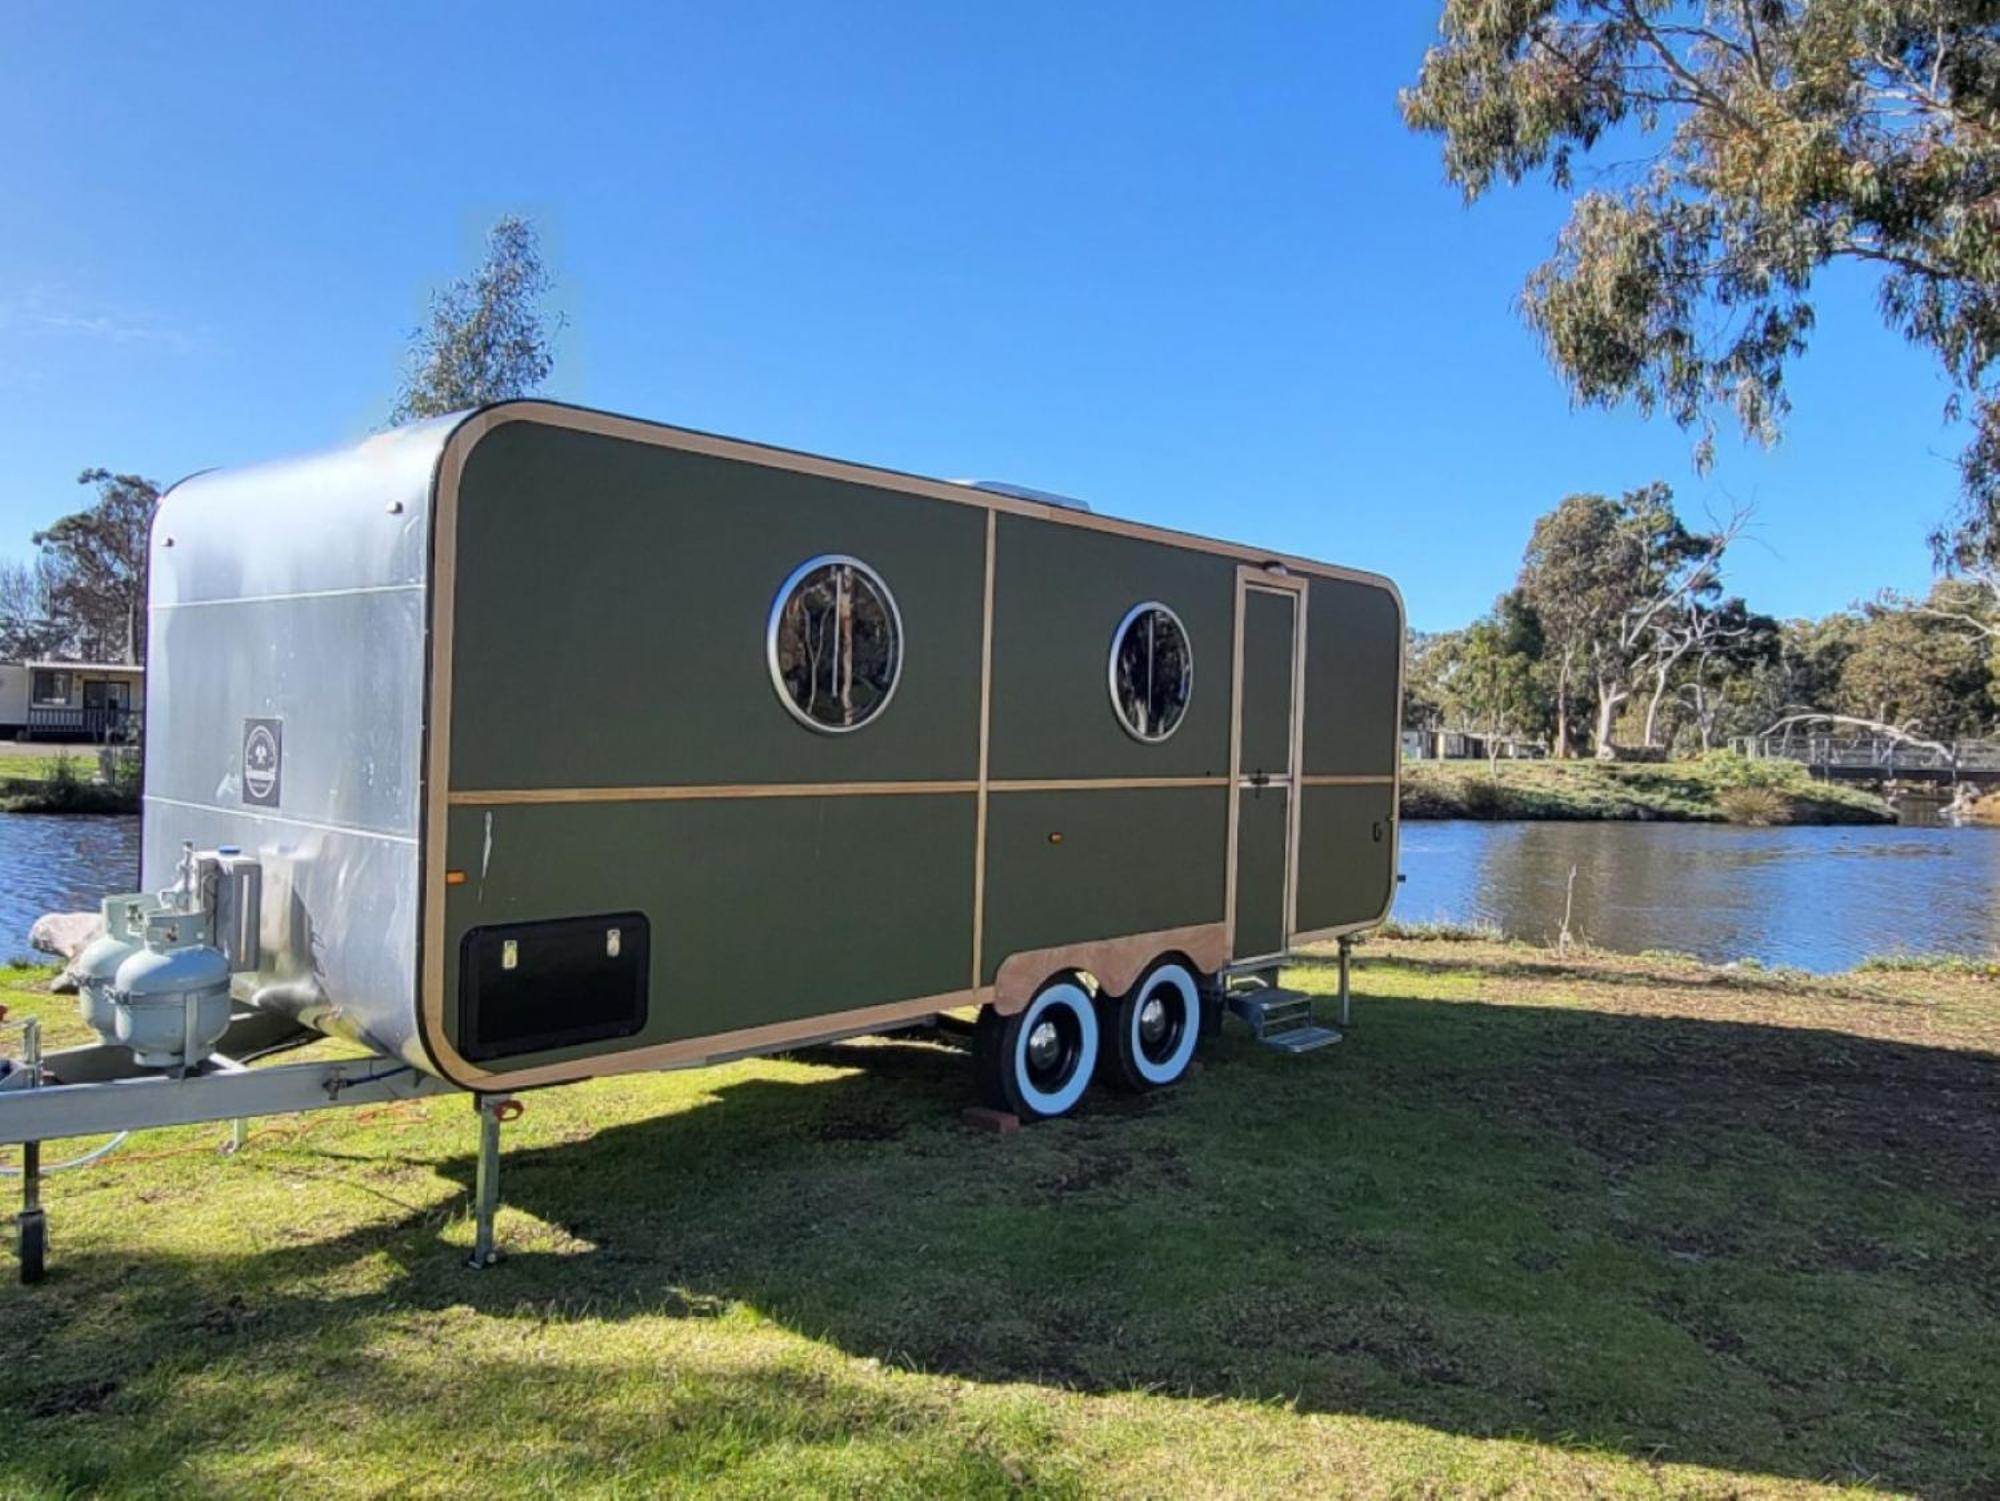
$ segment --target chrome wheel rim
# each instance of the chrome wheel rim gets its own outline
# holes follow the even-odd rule
[[[1135,1024],[1135,1044],[1145,1061],[1157,1067],[1166,1065],[1179,1053],[1189,1020],[1184,1000],[1177,988],[1163,984],[1139,1004]]]
[[[1049,1094],[1058,1093],[1076,1073],[1084,1042],[1082,1028],[1075,1013],[1066,1007],[1052,1007],[1027,1028],[1022,1045],[1024,1069],[1027,1081],[1035,1090]]]

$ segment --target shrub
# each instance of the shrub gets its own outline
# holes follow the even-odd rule
[[[1732,749],[1711,750],[1700,758],[1698,764],[1706,777],[1725,787],[1770,788],[1796,788],[1810,781],[1810,775],[1802,763],[1781,759],[1751,759]]]
[[[1467,942],[1504,943],[1508,941],[1506,935],[1498,926],[1486,921],[1463,923],[1441,920],[1408,922],[1391,919],[1377,930],[1383,938],[1440,942]]]
[[[1768,786],[1745,785],[1726,787],[1719,791],[1716,798],[1717,806],[1728,821],[1737,824],[1763,826],[1787,822],[1790,814],[1790,801],[1784,794]]]
[[[1957,954],[1899,953],[1869,955],[1856,967],[1861,972],[1920,973],[1939,974],[1990,980],[2000,979],[2000,963]]]

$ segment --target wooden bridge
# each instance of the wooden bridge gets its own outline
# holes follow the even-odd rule
[[[1751,759],[1786,759],[1804,764],[1814,776],[1830,780],[1931,782],[1948,785],[1966,781],[1982,787],[2000,786],[2000,743],[1969,741],[1937,745],[1900,740],[1885,736],[1834,736],[1822,734],[1787,734],[1743,738],[1735,746]]]

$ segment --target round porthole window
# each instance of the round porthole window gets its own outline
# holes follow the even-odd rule
[[[852,556],[824,555],[803,563],[782,585],[772,606],[767,635],[768,665],[778,696],[792,716],[813,729],[838,734],[860,728],[885,709],[898,684],[902,662],[902,628],[894,598],[878,574]]]
[[[1193,676],[1192,649],[1185,629],[1177,615],[1162,603],[1141,603],[1128,612],[1114,634],[1110,660],[1110,693],[1114,709],[1127,732],[1143,742],[1154,743],[1168,739],[1181,724],[1191,699]]]

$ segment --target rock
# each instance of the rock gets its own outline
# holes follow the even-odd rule
[[[29,941],[32,947],[43,952],[54,954],[66,960],[72,959],[85,947],[103,933],[103,922],[100,914],[92,912],[49,913],[37,919],[30,930]]]

